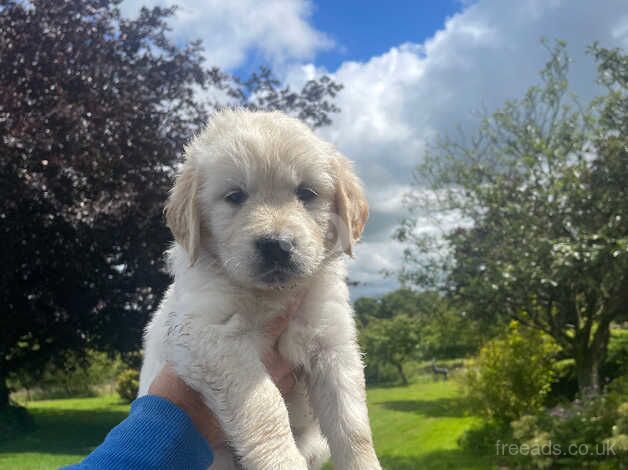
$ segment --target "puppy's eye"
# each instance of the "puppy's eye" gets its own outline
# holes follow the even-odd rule
[[[317,198],[318,194],[312,189],[304,186],[301,186],[297,188],[296,193],[297,197],[303,202],[309,202]]]
[[[234,205],[241,205],[247,200],[248,196],[243,190],[239,189],[234,189],[225,194],[224,199],[228,202]]]

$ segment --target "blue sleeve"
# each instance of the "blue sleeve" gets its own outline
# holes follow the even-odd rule
[[[144,396],[132,402],[130,415],[109,433],[102,444],[84,459],[81,463],[64,468],[68,470],[118,470],[141,469],[149,470],[166,469],[205,470],[212,463],[213,457],[207,442],[197,430],[187,414],[168,400],[155,396]]]

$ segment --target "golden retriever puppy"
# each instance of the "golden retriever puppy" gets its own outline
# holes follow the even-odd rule
[[[174,281],[145,332],[145,357],[140,380],[140,395],[145,394],[153,379],[167,360],[187,383],[200,392],[228,436],[229,450],[217,450],[211,469],[300,470],[319,468],[330,455],[336,470],[380,470],[373,446],[367,411],[363,370],[345,276],[343,253],[351,254],[353,245],[361,235],[369,211],[365,197],[349,161],[330,144],[317,137],[306,125],[281,113],[226,110],[215,114],[205,129],[185,149],[186,158],[166,206],[166,220],[177,241],[167,255]],[[265,326],[284,311],[286,305],[302,292],[306,292],[302,305],[277,343],[281,354],[302,370],[294,390],[284,399],[269,376],[260,358],[271,346]]]

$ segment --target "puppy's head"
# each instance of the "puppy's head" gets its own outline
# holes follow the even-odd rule
[[[166,206],[167,223],[177,242],[185,248],[193,264],[205,250],[210,256],[202,258],[219,263],[230,278],[238,283],[259,288],[274,288],[308,278],[314,274],[329,260],[343,252],[351,254],[353,244],[359,239],[368,215],[368,206],[359,182],[348,160],[297,120],[277,112],[268,113],[237,110],[225,110],[215,115],[204,131],[195,138],[186,149],[186,158]]]

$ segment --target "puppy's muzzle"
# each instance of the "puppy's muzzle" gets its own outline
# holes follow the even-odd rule
[[[286,268],[290,265],[294,243],[291,239],[271,237],[263,237],[256,240],[255,244],[258,252],[261,257],[263,263],[268,269],[276,266]]]
[[[292,238],[274,236],[260,237],[255,241],[255,245],[260,261],[261,276],[263,281],[268,282],[280,282],[284,280],[296,271],[293,258],[295,243]]]

